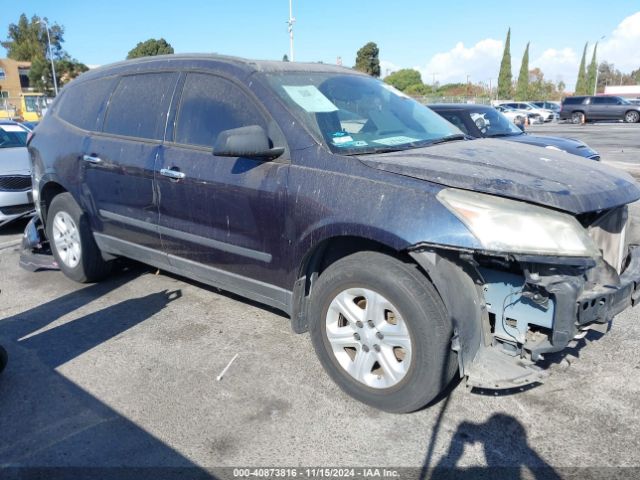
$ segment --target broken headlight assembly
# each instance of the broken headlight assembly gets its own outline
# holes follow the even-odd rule
[[[601,255],[599,250],[585,229],[573,216],[531,204],[480,193],[448,188],[440,191],[436,197],[460,220],[464,223],[487,251],[503,253],[580,257],[597,257]]]

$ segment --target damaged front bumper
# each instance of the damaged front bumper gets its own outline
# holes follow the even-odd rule
[[[21,244],[21,249],[19,261],[19,265],[26,270],[34,272],[38,270],[57,270],[59,267],[51,252],[48,241],[45,236],[44,227],[39,217],[34,216],[27,225],[24,231]]]
[[[592,329],[606,332],[613,317],[640,300],[640,246],[630,246],[620,274],[602,259],[580,265],[559,265],[551,258],[493,257],[472,252],[444,250],[422,246],[409,253],[421,265],[433,281],[450,313],[455,333],[451,347],[458,352],[461,375],[467,377],[468,386],[492,389],[509,389],[543,381],[547,374],[535,364],[544,358],[543,354],[561,351]]]

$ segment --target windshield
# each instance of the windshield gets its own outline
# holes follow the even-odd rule
[[[414,148],[450,140],[464,139],[462,132],[428,108],[380,81],[366,76],[343,74],[290,72],[265,75],[270,85],[306,126],[334,152],[345,154],[357,154]]]
[[[0,148],[7,148],[24,147],[26,144],[28,131],[19,125],[4,124],[0,124]]]
[[[518,135],[523,134],[521,130],[505,116],[500,112],[494,109],[479,109],[474,111],[470,110],[467,112],[484,137],[507,136]]]

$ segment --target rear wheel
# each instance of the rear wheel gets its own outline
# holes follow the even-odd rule
[[[321,274],[313,289],[309,312],[311,337],[317,354],[322,364],[332,378],[346,393],[367,404],[386,411],[399,413],[410,412],[425,406],[441,392],[451,380],[457,368],[457,357],[450,347],[452,329],[442,301],[432,285],[415,265],[404,263],[390,256],[372,252],[359,252],[335,262]]]
[[[584,114],[581,112],[573,112],[571,118],[573,124],[579,124],[584,123],[586,119],[585,118]]]
[[[97,281],[108,275],[111,269],[111,263],[104,260],[99,249],[96,244],[89,226],[87,217],[69,193],[63,193],[56,196],[51,203],[48,213],[46,230],[53,254],[61,270],[68,277],[81,283]]]
[[[640,121],[640,113],[636,111],[630,111],[625,114],[625,115],[624,119],[626,123],[636,123]]]

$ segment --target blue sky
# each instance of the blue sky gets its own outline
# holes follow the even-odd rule
[[[584,42],[606,35],[602,51],[622,67],[640,68],[640,2],[632,0],[609,2],[583,0],[510,2],[487,0],[445,2],[370,0],[362,1],[294,0],[296,60],[334,62],[339,55],[345,65],[352,65],[358,48],[368,41],[376,41],[380,48],[384,72],[402,67],[418,67],[428,83],[435,75],[440,82],[463,80],[470,74],[472,81],[487,81],[496,78],[502,45],[508,27],[512,27],[512,57],[516,74],[526,41],[531,41],[531,67],[540,65],[548,78],[573,83]],[[253,58],[280,59],[288,50],[287,26],[288,0],[221,0],[197,1],[106,0],[101,2],[72,0],[58,1],[24,0],[3,2],[0,35],[4,39],[9,23],[16,21],[21,13],[43,15],[65,27],[65,48],[72,56],[89,65],[99,65],[121,60],[137,42],[152,37],[163,37],[172,44],[177,52],[215,52]],[[623,21],[636,13],[638,18],[625,27],[622,37],[616,40],[614,33]],[[637,27],[638,37],[632,31]]]

